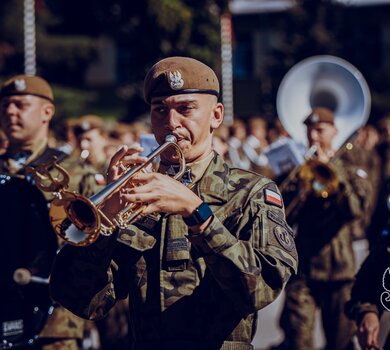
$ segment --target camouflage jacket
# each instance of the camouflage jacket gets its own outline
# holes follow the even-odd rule
[[[256,311],[271,303],[281,292],[290,276],[297,270],[297,255],[291,230],[285,221],[283,204],[272,199],[279,196],[277,186],[268,179],[251,172],[230,167],[216,154],[203,176],[192,189],[213,209],[214,217],[204,234],[190,237],[186,226],[180,215],[161,215],[160,220],[153,220],[149,217],[125,230],[120,231],[116,242],[114,237],[100,237],[96,243],[86,248],[66,246],[59,252],[54,265],[51,282],[51,290],[53,298],[81,317],[91,319],[102,318],[118,298],[124,298],[129,294],[129,305],[131,317],[131,342],[139,349],[153,348],[219,349],[227,344],[240,344],[248,350],[256,329]]]
[[[372,220],[372,216],[377,202],[380,188],[380,181],[381,177],[380,173],[381,167],[379,155],[375,150],[369,151],[361,147],[355,145],[352,150],[345,152],[342,157],[345,167],[352,167],[362,174],[367,174],[367,180],[370,184],[371,190],[365,194],[365,200],[366,204],[364,214],[360,215],[349,225],[352,237],[356,240],[357,239],[371,238],[368,228]]]
[[[59,163],[70,174],[69,190],[79,192],[88,197],[101,188],[101,181],[102,175],[97,173],[95,169],[82,163],[76,156],[68,156],[57,150],[46,147],[19,170],[15,174],[10,166],[10,158],[6,153],[0,157],[0,173],[4,176],[8,175],[15,176],[26,176],[27,181],[33,184],[32,175],[26,169],[27,165],[36,166],[41,163],[45,163],[54,155],[61,159]],[[40,333],[40,337],[47,338],[83,338],[84,321],[67,310],[61,307],[55,307],[53,312],[49,316],[47,321]],[[42,276],[47,277],[50,270],[50,266],[59,246],[55,243],[51,245],[50,251],[41,249],[35,251],[35,258],[32,265],[25,266],[36,274]],[[40,233],[41,236],[48,235],[45,240],[48,242],[57,241],[56,236],[49,223],[49,227]],[[53,194],[49,192],[42,192],[48,202],[53,198]],[[34,240],[35,244],[30,246],[28,250],[29,254],[33,254],[30,250],[39,244]],[[32,231],[36,224],[30,224],[34,225],[27,233],[37,235]],[[37,268],[36,261],[42,262]],[[17,249],[28,249],[24,246]],[[52,257],[49,262],[49,260],[46,256]],[[42,248],[48,246],[41,244]],[[64,242],[58,242],[60,245]],[[47,222],[49,216],[47,214]],[[45,271],[44,275],[41,271]],[[20,213],[14,215],[20,215]]]
[[[292,225],[297,225],[297,235],[296,242],[300,260],[299,272],[309,278],[320,281],[342,281],[353,280],[355,273],[355,265],[352,244],[353,237],[350,225],[354,221],[364,216],[366,211],[372,206],[372,186],[369,181],[367,173],[362,169],[351,164],[346,164],[344,160],[339,158],[331,163],[339,184],[337,191],[325,199],[310,194],[304,204],[298,212],[296,222],[288,222]]]

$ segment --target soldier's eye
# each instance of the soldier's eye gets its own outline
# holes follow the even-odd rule
[[[153,112],[156,114],[164,114],[166,112],[166,108],[161,106],[158,106],[153,108]]]
[[[190,112],[193,108],[190,106],[182,106],[178,108],[179,113],[184,114],[186,114]]]

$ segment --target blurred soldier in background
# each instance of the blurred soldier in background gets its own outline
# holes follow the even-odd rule
[[[263,154],[264,150],[268,147],[269,143],[267,138],[268,132],[268,123],[264,118],[260,117],[251,117],[247,123],[247,135],[246,139],[243,144],[243,149],[247,157],[250,161],[252,170],[269,178],[274,178],[274,175],[269,165],[268,158]]]
[[[133,124],[123,123],[117,123],[113,129],[110,133],[110,137],[114,139],[119,141],[121,144],[125,145],[129,145],[129,146],[139,141],[137,138],[137,131],[134,125]]]
[[[230,162],[229,156],[228,151],[229,153],[229,129],[227,125],[222,124],[219,128],[214,131],[212,143],[213,143],[213,149],[222,157],[223,157],[226,162]]]
[[[251,164],[249,159],[245,153],[243,149],[243,144],[247,136],[246,131],[246,127],[243,121],[237,118],[238,119],[234,119],[233,124],[229,128],[230,133],[229,140],[229,149],[228,154],[230,161],[234,167],[236,167],[247,170],[250,169]]]
[[[342,153],[341,157],[346,167],[351,167],[356,168],[360,175],[366,178],[371,185],[372,192],[368,193],[366,199],[369,204],[366,209],[363,215],[360,216],[350,224],[351,235],[355,241],[361,240],[362,245],[364,239],[364,245],[367,246],[367,228],[371,221],[372,216],[377,200],[380,183],[380,159],[376,148],[378,141],[378,134],[375,128],[371,125],[366,125],[358,130],[353,141],[353,148],[350,150]]]
[[[35,347],[29,345],[28,349],[78,349],[83,337],[84,321],[63,308],[52,304],[48,296],[47,284],[39,291],[37,280],[44,283],[49,275],[52,261],[57,251],[57,239],[49,222],[46,201],[52,199],[52,194],[45,192],[45,199],[35,186],[28,168],[45,164],[55,156],[60,164],[70,172],[70,189],[83,193],[88,196],[94,193],[98,188],[94,170],[80,163],[79,159],[70,157],[61,151],[48,147],[49,124],[55,112],[53,93],[48,83],[43,78],[20,75],[10,79],[1,86],[0,96],[1,126],[9,141],[6,152],[0,158],[0,171],[2,179],[0,187],[3,194],[0,199],[3,210],[0,211],[2,225],[1,236],[1,271],[2,296],[8,290],[14,297],[19,295],[21,300],[28,299],[31,303],[25,306],[16,298],[13,305],[1,305],[12,307],[5,320],[1,311],[3,334],[0,334],[0,339],[7,342],[26,343],[30,337],[39,335],[39,339]],[[35,304],[43,305],[41,313],[37,317],[29,307]],[[49,306],[54,306],[54,311],[49,315]],[[46,301],[42,303],[41,299],[46,297]],[[3,301],[9,299],[2,297]],[[14,307],[15,314],[11,311]]]
[[[290,138],[290,136],[282,124],[279,118],[277,117],[276,116],[272,122],[271,126],[268,131],[268,135],[269,143],[271,144],[280,140],[284,138]]]
[[[362,215],[368,206],[371,190],[366,173],[351,165],[347,167],[340,157],[333,158],[335,153],[332,142],[337,133],[332,112],[324,108],[316,108],[305,120],[309,146],[317,146],[316,159],[321,162],[322,167],[329,167],[331,175],[325,186],[332,184],[334,189],[320,195],[325,185],[315,178],[310,184],[311,188],[306,193],[293,216],[294,220],[288,223],[296,227],[297,237],[297,249],[300,259],[298,274],[286,287],[286,301],[281,320],[281,325],[285,333],[285,341],[280,348],[285,349],[310,350],[314,349],[314,341],[313,337],[316,309],[321,308],[327,349],[347,349],[354,332],[353,323],[347,319],[343,311],[345,302],[349,299],[351,286],[355,273],[354,256],[352,248],[352,239],[348,225],[354,219]]]
[[[106,174],[108,164],[109,160],[106,156],[105,149],[108,145],[109,139],[107,127],[102,118],[95,115],[85,115],[80,118],[74,128],[74,132],[77,139],[79,148],[81,152],[80,154],[81,158],[85,160],[86,163],[91,165],[95,168],[102,174]]]

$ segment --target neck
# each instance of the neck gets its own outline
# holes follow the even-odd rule
[[[14,154],[23,151],[25,151],[33,153],[39,149],[43,145],[48,143],[48,139],[47,138],[43,138],[41,139],[28,141],[18,142],[13,142],[11,141],[7,150],[9,153]]]

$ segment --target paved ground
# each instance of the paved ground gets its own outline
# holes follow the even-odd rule
[[[262,310],[258,312],[258,318],[259,316],[257,332],[253,341],[254,348],[257,350],[268,350],[272,346],[276,345],[282,342],[284,337],[283,332],[278,325],[280,314],[282,310],[284,302],[284,294],[282,294],[277,300]],[[318,312],[317,319],[317,324],[315,334],[316,345],[316,349],[321,349],[324,345],[324,341],[321,323],[320,319],[320,315]]]

